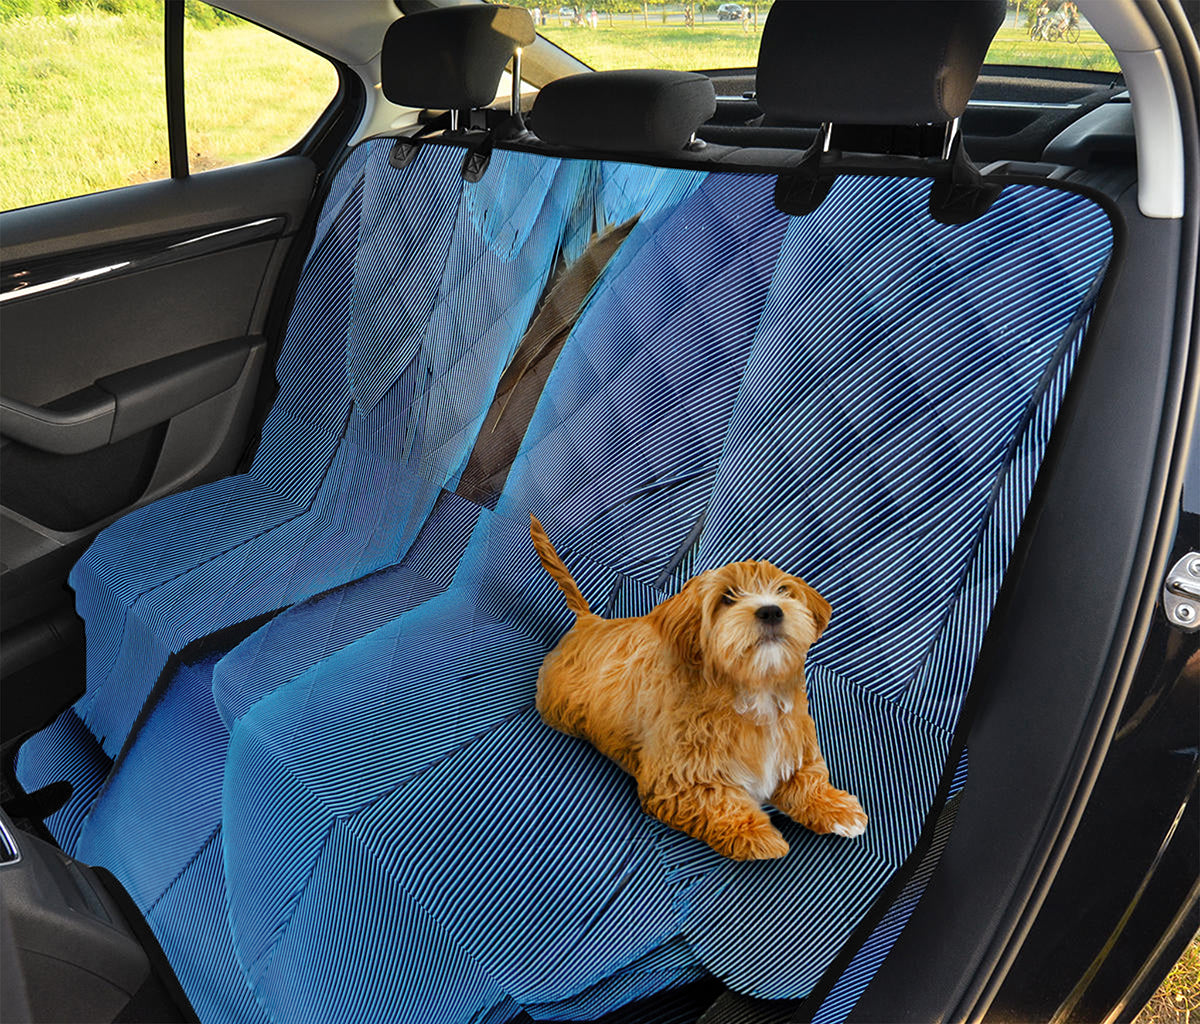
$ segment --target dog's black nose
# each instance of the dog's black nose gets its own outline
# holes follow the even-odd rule
[[[783,611],[778,605],[764,605],[756,609],[755,616],[766,624],[774,624],[780,622],[783,618]]]

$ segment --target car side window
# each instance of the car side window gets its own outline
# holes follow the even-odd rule
[[[0,113],[0,209],[10,209],[162,178],[170,176],[163,53],[163,4],[161,0],[61,5],[55,0],[0,0],[0,76],[4,84]]]
[[[167,5],[161,0],[0,0],[0,211],[134,185],[171,176],[164,32]],[[283,153],[303,137],[338,91],[337,72],[328,60],[263,28],[195,0],[185,0],[184,9],[183,95],[187,136],[187,167],[176,167],[177,176],[254,160]]]
[[[338,75],[327,59],[258,25],[196,0],[190,0],[185,6],[184,49],[185,98],[189,165],[193,173],[273,156],[286,151],[301,139],[333,99],[338,89]]]

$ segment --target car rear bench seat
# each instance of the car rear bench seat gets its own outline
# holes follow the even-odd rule
[[[445,588],[480,507],[451,493],[498,378],[557,259],[570,264],[594,233],[636,215],[650,217],[694,189],[703,171],[574,160],[497,149],[479,185],[462,182],[462,146],[426,144],[409,167],[392,166],[392,139],[361,146],[338,174],[319,222],[280,366],[281,388],[255,467],[272,441],[285,455],[312,424],[298,412],[285,422],[279,411],[290,405],[346,421],[347,391],[351,405],[343,446],[351,446],[361,408],[390,401],[384,383],[395,371],[413,378],[404,422],[385,420],[359,426],[385,458],[393,450],[418,468],[371,463],[360,472],[326,468],[316,493],[343,513],[331,522],[317,509],[305,533],[255,535],[226,570],[231,587],[215,595],[222,623],[263,605],[263,590],[278,585],[279,562],[292,568],[303,586],[324,592],[272,619],[274,612],[234,623],[173,653],[113,762],[84,722],[83,709],[107,698],[137,705],[137,687],[118,687],[115,671],[21,751],[17,772],[28,789],[65,776],[77,786],[71,803],[45,822],[64,848],[93,863],[111,863],[151,921],[204,1016],[249,1019],[259,1012],[237,975],[229,944],[220,871],[220,788],[227,734],[211,697],[212,672],[228,649],[249,632],[237,655],[282,646],[295,658],[294,639],[314,661],[348,638],[336,628],[307,629],[311,615],[369,604],[368,614],[349,623],[351,637],[411,607]],[[123,541],[171,544],[178,516],[216,517],[228,509],[229,494],[197,490],[122,521]],[[323,369],[344,387],[324,396],[313,393],[313,334],[328,349]],[[313,579],[355,580],[365,564],[385,567],[349,588],[316,586]],[[178,593],[174,610],[194,613],[181,602],[206,563],[172,583]],[[238,677],[243,701],[254,700],[247,688],[270,688],[270,672]],[[370,561],[343,558],[347,542],[371,545]],[[436,292],[411,297],[418,274],[428,274]],[[155,634],[155,657],[183,642]],[[363,507],[378,507],[380,523],[354,520]],[[320,274],[330,267],[344,278],[336,290]],[[87,558],[103,566],[105,536]],[[156,570],[149,552],[139,551],[145,572]],[[425,215],[429,202],[440,203],[441,220]],[[413,254],[436,265],[410,267]],[[198,630],[195,616],[174,628]],[[287,658],[269,666],[279,677]],[[427,450],[441,437],[443,450]]]
[[[655,183],[655,201],[610,263],[555,365],[494,510],[448,495],[451,471],[426,493],[429,506],[381,575],[287,610],[234,647],[211,652],[179,675],[144,721],[80,838],[94,853],[136,864],[137,816],[152,804],[160,827],[185,814],[168,797],[195,788],[203,803],[169,861],[199,850],[174,876],[140,867],[152,921],[190,992],[205,984],[210,1014],[285,1020],[423,1020],[588,1019],[711,972],[736,991],[773,998],[805,995],[915,843],[938,789],[975,656],[1109,255],[1112,227],[1098,205],[1063,188],[1008,183],[986,212],[960,225],[931,218],[929,171],[899,162],[872,173],[842,173],[814,212],[791,217],[775,206],[775,173],[679,171]],[[543,727],[531,707],[537,665],[571,620],[528,542],[528,512],[542,520],[594,608],[611,615],[643,614],[695,572],[741,557],[767,558],[805,577],[834,604],[833,624],[809,657],[810,701],[834,782],[859,794],[873,822],[853,844],[779,821],[793,848],[780,862],[736,865],[640,813],[630,779],[586,746]],[[759,81],[784,80],[786,97],[759,86],[764,110],[784,124],[828,119],[827,103],[846,91],[835,75],[816,81],[785,56],[797,25],[779,4],[765,27]],[[945,71],[941,58],[905,70],[912,82],[868,99],[870,123],[917,120],[947,119],[931,85]],[[382,626],[359,595],[424,561],[429,588]],[[202,722],[195,744],[208,774],[195,786],[178,759],[180,721]],[[624,170],[593,170],[590,211],[622,191]],[[224,974],[204,976],[205,940],[222,949]],[[987,39],[974,59],[952,56],[955,79],[976,73]],[[991,38],[986,6],[967,34]],[[165,777],[178,782],[154,803],[151,790]],[[276,653],[301,647],[273,677]]]
[[[952,738],[973,663],[1113,243],[1108,216],[1092,199],[1036,184],[1008,183],[984,213],[961,224],[931,218],[929,176],[883,162],[889,174],[841,173],[816,211],[792,218],[776,209],[774,175],[717,172],[652,226],[638,225],[562,350],[495,510],[482,512],[449,590],[333,654],[233,718],[224,780],[223,839],[233,941],[250,983],[274,1019],[365,1019],[406,1012],[423,1021],[505,1019],[522,1011],[536,1019],[586,1019],[709,971],[736,991],[772,999],[806,994],[915,844],[953,751]],[[735,864],[640,813],[631,780],[587,746],[543,727],[532,707],[537,664],[572,619],[528,543],[529,511],[544,523],[594,608],[613,615],[642,614],[696,572],[741,557],[764,557],[809,579],[835,606],[833,624],[809,657],[810,700],[834,781],[861,795],[873,824],[853,843],[779,821],[793,851],[778,863]],[[785,60],[788,14],[769,19],[761,59],[790,80],[786,104],[759,93],[774,117],[814,121],[841,83],[813,83]],[[947,119],[932,99],[941,63],[914,70],[911,88],[872,98],[868,120],[906,122],[914,94],[925,104],[916,120]],[[978,26],[974,74],[1000,13],[992,6]],[[343,893],[370,894],[330,916],[330,900]]]

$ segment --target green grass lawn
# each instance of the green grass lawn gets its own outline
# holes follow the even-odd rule
[[[1135,1019],[1133,1024],[1197,1024],[1200,1020],[1200,936],[1196,936],[1155,994]]]
[[[689,29],[680,22],[664,25],[654,17],[645,25],[640,18],[609,23],[602,17],[596,30],[584,26],[562,25],[556,18],[540,29],[541,34],[597,70],[655,67],[689,70],[756,66],[761,29],[744,30],[739,23],[707,21]],[[1078,43],[1031,41],[1026,30],[1007,25],[1001,28],[988,52],[987,61],[996,64],[1047,65],[1107,71],[1119,70],[1115,58],[1095,31],[1084,30]]]
[[[1073,44],[1062,40],[1054,42],[1030,40],[1026,30],[1012,27],[1007,23],[998,32],[989,49],[986,60],[994,64],[1043,65],[1111,72],[1119,71],[1119,66],[1114,55],[1096,32],[1089,29],[1082,30],[1078,42]]]
[[[682,70],[708,69],[730,67],[753,67],[756,63],[761,30],[745,30],[736,22],[705,22],[690,29],[681,24],[655,25],[653,18],[647,27],[640,20],[617,22],[610,26],[603,17],[596,31],[584,26],[545,25],[540,30],[541,34],[595,69],[602,70],[655,67]]]
[[[0,210],[166,177],[169,173],[164,93],[162,23],[154,19],[81,11],[64,17],[22,17],[0,22]],[[253,25],[241,23],[208,29],[187,28],[185,38],[186,103],[190,165],[196,171],[279,153],[300,138],[336,91],[336,74],[326,61]]]

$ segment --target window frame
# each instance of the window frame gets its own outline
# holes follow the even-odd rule
[[[189,178],[190,172],[187,144],[184,68],[184,34],[185,12],[184,0],[164,0],[164,72],[168,151],[171,180]]]

